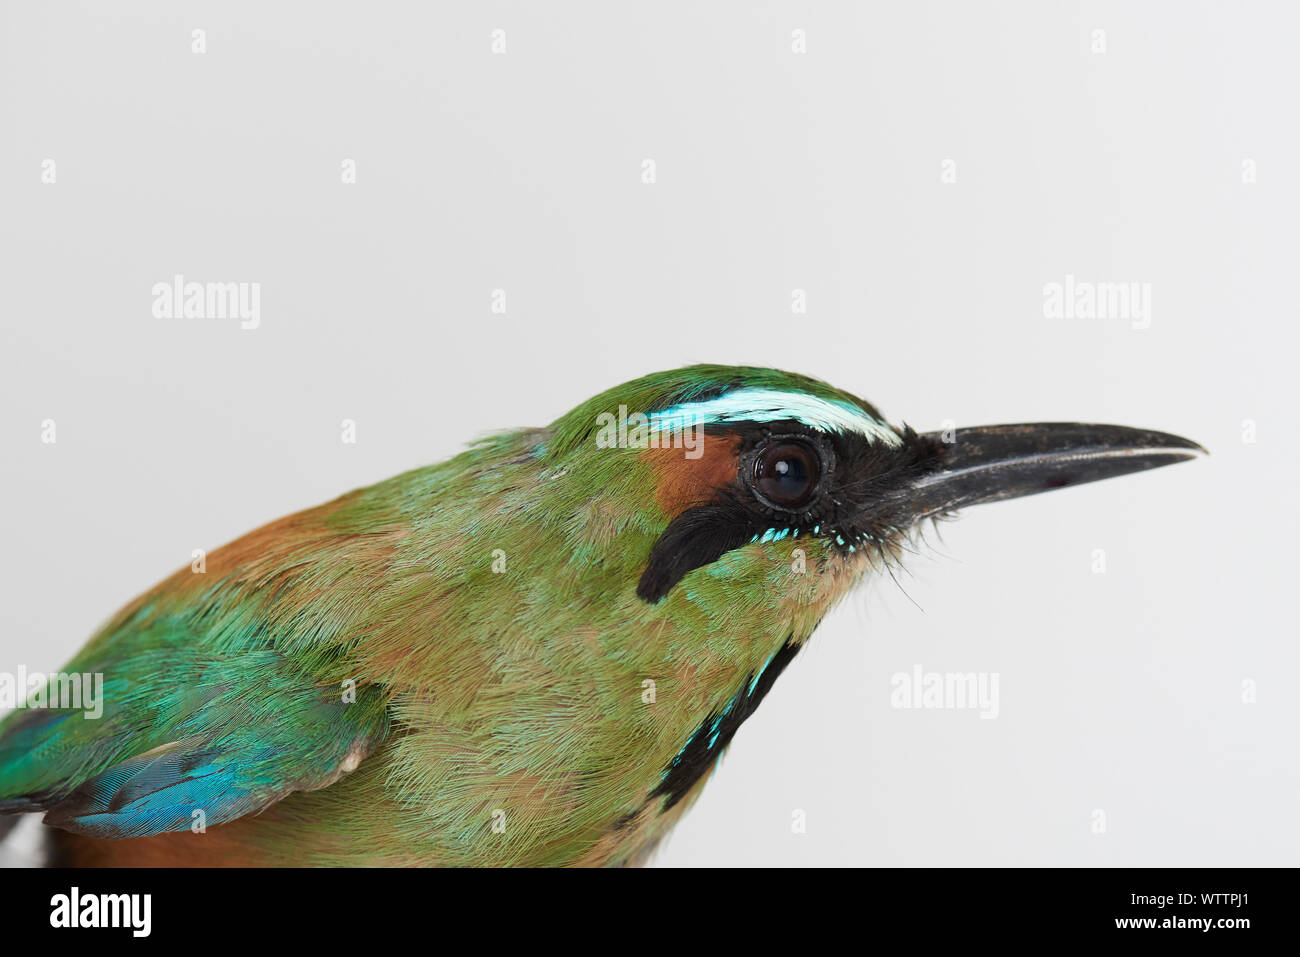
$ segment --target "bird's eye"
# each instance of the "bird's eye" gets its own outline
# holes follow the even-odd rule
[[[753,484],[756,491],[771,504],[784,509],[797,509],[808,503],[817,487],[821,472],[821,463],[818,451],[808,443],[795,439],[785,439],[773,442],[762,449],[754,459],[753,472]]]

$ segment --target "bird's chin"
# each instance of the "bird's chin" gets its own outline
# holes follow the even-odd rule
[[[838,591],[837,599],[843,597],[863,582],[865,578],[879,574],[896,574],[908,554],[914,553],[922,535],[918,526],[892,536],[878,538],[869,544],[851,549],[832,545],[827,549],[826,572],[832,579],[832,587]]]

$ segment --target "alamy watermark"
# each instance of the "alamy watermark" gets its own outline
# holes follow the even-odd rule
[[[1064,282],[1048,282],[1043,287],[1043,316],[1049,319],[1089,319],[1129,321],[1134,330],[1148,329],[1151,323],[1151,284],[1147,282],[1119,281],[1098,282],[1077,280],[1073,274],[1067,274]]]
[[[68,894],[56,894],[50,898],[51,913],[49,920],[51,928],[128,928],[135,938],[150,937],[152,897],[150,893],[82,893],[78,886],[72,886]]]
[[[627,405],[619,405],[617,415],[605,411],[597,415],[596,447],[601,448],[665,449],[682,448],[687,459],[699,459],[703,454],[703,425],[693,416],[653,412],[648,415],[640,412],[629,414]]]
[[[0,672],[0,708],[82,710],[85,718],[95,720],[103,715],[103,673],[68,673],[56,672],[48,675],[40,672],[29,672],[21,665],[16,672]]]
[[[158,319],[238,319],[243,330],[257,329],[260,324],[260,282],[205,282],[187,281],[182,274],[175,274],[170,282],[156,282],[151,289],[153,297],[152,314]]]
[[[981,719],[996,719],[999,713],[999,673],[973,672],[927,672],[917,663],[910,672],[897,672],[891,678],[891,707],[898,709],[978,710]]]

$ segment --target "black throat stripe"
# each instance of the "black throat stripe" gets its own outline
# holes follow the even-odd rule
[[[751,674],[722,712],[714,712],[700,725],[668,767],[660,784],[650,793],[650,797],[667,796],[662,810],[670,809],[687,794],[711,768],[741,725],[755,710],[802,645],[787,640],[756,677]]]

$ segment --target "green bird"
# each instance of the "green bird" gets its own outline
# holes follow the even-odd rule
[[[965,507],[1152,468],[1200,455],[1198,444],[1166,433],[1103,425],[1045,424],[994,426],[925,434],[888,423],[873,405],[813,378],[765,368],[701,365],[646,376],[591,398],[550,425],[487,437],[446,462],[419,468],[266,525],[208,555],[205,568],[186,567],[127,605],[68,664],[0,723],[0,814],[44,812],[52,862],[75,865],[617,865],[641,863],[696,798],[712,767],[823,618],[864,576],[897,562],[921,523]],[[80,689],[99,689],[93,708],[69,698]]]

